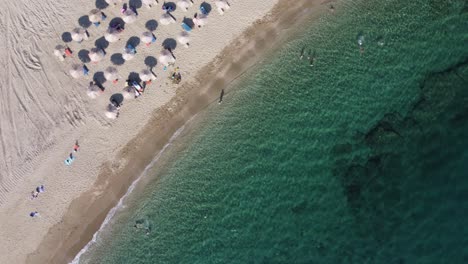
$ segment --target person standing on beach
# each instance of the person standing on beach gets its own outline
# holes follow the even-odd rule
[[[31,212],[30,215],[29,213],[30,217],[35,218],[33,217],[38,217],[39,215],[40,214],[36,211],[33,211],[35,212]]]
[[[221,104],[223,100],[224,94],[224,89],[222,89],[221,92],[219,99],[218,104]]]
[[[80,146],[79,147],[78,141],[76,141],[74,147],[73,148],[74,152],[77,152],[78,151]]]

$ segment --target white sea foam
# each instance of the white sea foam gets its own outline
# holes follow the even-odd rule
[[[69,264],[79,264],[81,256],[86,252],[87,252],[92,245],[95,244],[99,235],[102,231],[108,224],[118,210],[124,207],[123,204],[126,198],[130,194],[131,194],[137,183],[146,175],[147,171],[153,167],[165,151],[172,143],[183,131],[186,125],[194,119],[197,115],[194,115],[181,127],[174,133],[167,143],[154,158],[145,168],[139,177],[134,181],[132,183],[126,193],[122,196],[117,205],[110,210],[105,219],[98,230],[94,234],[92,239],[86,244]]]

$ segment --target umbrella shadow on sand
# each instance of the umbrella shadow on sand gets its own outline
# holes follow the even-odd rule
[[[98,86],[103,84],[107,81],[104,75],[104,72],[100,71],[99,71],[95,73],[93,77],[93,80]],[[104,90],[102,86],[102,88],[100,87],[103,91]]]
[[[142,1],[140,0],[130,0],[129,2],[129,6],[133,7],[135,9],[141,8],[142,6]]]
[[[187,25],[191,28],[193,29],[195,25],[194,24],[192,18],[190,18],[184,17],[182,22]]]
[[[112,19],[109,23],[109,27],[113,27],[120,26],[123,30],[125,27],[125,23],[122,18],[118,17],[116,17]]]
[[[95,41],[95,45],[96,47],[104,50],[105,49],[109,46],[109,42],[104,38],[106,37],[102,37],[100,38]]]
[[[105,0],[96,0],[95,5],[97,9],[104,9],[108,7],[110,5],[108,4],[107,4]]]
[[[132,45],[135,49],[140,43],[140,38],[136,36],[133,36],[129,38],[126,44],[128,47],[128,45]]]
[[[166,39],[162,42],[162,46],[166,49],[170,50],[170,51],[174,50],[177,46],[177,41],[172,38],[168,38]]]
[[[152,56],[147,56],[149,57],[146,57],[144,61],[145,65],[149,67],[150,68],[152,68],[156,66],[157,64],[157,60],[156,58]]]
[[[81,27],[85,28],[89,28],[92,24],[90,20],[89,21],[89,16],[87,15],[83,16],[82,16],[78,19],[78,23]]]
[[[154,31],[156,30],[158,26],[158,22],[156,20],[152,19],[152,20],[147,21],[145,25],[146,29],[150,31]]]
[[[78,52],[78,58],[79,58],[81,62],[85,63],[89,63],[91,61],[89,57],[89,51],[84,49],[83,49]]]
[[[177,6],[176,5],[174,2],[166,2],[165,5],[166,8],[171,9],[172,9],[171,13],[172,12],[176,11]]]
[[[110,102],[114,105],[118,107],[122,104],[124,100],[124,96],[120,93],[116,93],[112,95],[109,100],[110,100]]]
[[[111,58],[111,62],[115,65],[123,65],[125,62],[124,57],[123,59],[122,53],[114,53],[116,54],[112,54]]]
[[[142,79],[141,81],[139,74],[135,72],[130,72],[129,77],[128,75],[128,80],[130,81],[134,81],[140,83],[141,83]]]
[[[200,7],[204,7],[203,8],[205,11],[207,15],[212,11],[212,8],[210,4],[206,2],[202,2],[204,3],[201,3]]]
[[[64,42],[67,43],[71,42],[72,40],[71,33],[69,32],[64,32],[61,37]]]

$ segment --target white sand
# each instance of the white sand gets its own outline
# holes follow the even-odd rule
[[[94,47],[95,40],[103,36],[111,19],[120,16],[120,7],[109,7],[103,10],[108,17],[99,27],[89,26],[90,38],[80,44],[73,42],[68,44],[74,53],[74,58],[68,58],[62,63],[53,54],[54,46],[61,43],[62,32],[69,32],[78,25],[78,19],[95,7],[94,1],[45,0],[37,1],[19,0],[14,1],[4,1],[0,13],[0,30],[2,34],[0,56],[1,73],[0,124],[1,147],[0,160],[0,234],[2,240],[0,247],[0,263],[24,263],[27,255],[34,251],[52,226],[60,221],[73,200],[91,187],[96,180],[101,164],[112,161],[114,156],[148,121],[154,109],[161,107],[175,95],[176,87],[168,83],[166,74],[159,63],[154,69],[159,78],[149,86],[143,96],[136,100],[126,100],[116,121],[105,118],[104,111],[111,95],[122,91],[125,80],[131,71],[138,72],[147,68],[143,62],[147,56],[157,57],[161,49],[161,43],[167,38],[175,38],[182,30],[180,24],[184,16],[191,18],[202,1],[194,0],[195,4],[185,13],[179,8],[172,14],[177,18],[177,22],[168,26],[159,24],[155,32],[158,41],[147,48],[142,42],[137,48],[138,53],[134,59],[117,68],[121,77],[117,85],[106,81],[104,94],[92,101],[86,94],[87,85],[95,73],[111,65],[110,59],[112,54],[121,53],[126,42],[132,36],[140,37],[146,29],[145,24],[150,18],[158,21],[163,12],[160,5],[147,9],[143,7],[138,9],[139,15],[135,23],[127,25],[120,41],[108,45],[106,58],[97,64],[87,63],[91,76],[75,80],[67,73],[73,61],[78,62],[78,54],[81,49],[89,50]],[[207,0],[213,7],[206,26],[200,30],[195,28],[190,34],[190,48],[178,44],[174,51],[184,82],[190,81],[202,66],[213,60],[222,50],[256,20],[264,16],[276,4],[278,0],[230,0],[231,8],[221,15],[217,12],[214,0]],[[79,141],[81,147],[72,166],[64,166],[64,160],[72,150],[75,140]],[[40,184],[44,184],[47,191],[34,200],[29,200],[31,191]],[[33,219],[29,217],[30,211],[38,211],[41,216]],[[126,164],[120,163],[111,165],[116,171]],[[96,196],[104,189],[95,191]]]

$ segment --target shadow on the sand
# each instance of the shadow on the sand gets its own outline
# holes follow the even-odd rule
[[[112,54],[111,58],[111,62],[115,65],[122,65],[126,62],[125,61],[121,53],[114,53],[116,54]]]

